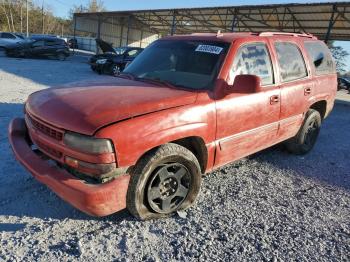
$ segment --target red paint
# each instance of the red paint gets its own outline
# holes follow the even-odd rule
[[[63,163],[65,155],[91,163],[114,163],[118,167],[132,167],[148,151],[162,144],[188,137],[199,137],[204,142],[207,152],[206,172],[230,162],[256,152],[294,136],[298,131],[308,109],[317,102],[322,101],[326,103],[326,117],[332,109],[337,86],[336,73],[317,77],[304,49],[304,41],[319,41],[314,38],[283,35],[268,34],[261,36],[251,33],[234,33],[222,35],[208,34],[166,37],[178,40],[184,39],[221,41],[232,43],[212,91],[189,91],[158,86],[147,83],[112,77],[108,82],[100,82],[74,84],[74,88],[64,87],[44,90],[31,95],[27,102],[26,110],[33,118],[59,132],[72,131],[79,133],[112,140],[115,148],[115,153],[110,154],[90,155],[67,148],[63,142],[43,134],[31,126],[27,118],[28,132],[20,120],[16,119],[12,122],[9,131],[10,142],[17,158],[37,179],[47,185],[61,197],[79,209],[90,214],[100,216],[109,214],[124,208],[129,176],[123,175],[108,183],[93,185],[86,184],[81,180],[75,178],[62,169],[50,166],[32,152],[25,140],[27,132],[38,146],[59,163]],[[229,78],[229,71],[238,50],[243,44],[261,42],[267,45],[272,62],[275,79],[274,84],[262,88],[256,83],[246,82],[247,78],[242,78],[239,86],[232,86],[233,79]],[[308,77],[283,84],[279,78],[279,68],[274,43],[276,41],[286,41],[294,43],[301,49],[308,71]],[[53,150],[51,154],[43,149],[44,145]],[[246,87],[250,89],[248,93]]]

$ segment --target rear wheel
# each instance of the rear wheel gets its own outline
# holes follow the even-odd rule
[[[309,109],[307,113],[303,124],[296,136],[286,141],[286,147],[288,151],[295,154],[302,155],[308,153],[314,146],[317,140],[319,133],[321,125],[322,120],[319,112],[313,109]]]
[[[127,207],[131,214],[140,219],[145,219],[165,217],[170,215],[178,210],[182,210],[187,208],[193,204],[199,192],[201,183],[201,173],[199,164],[197,158],[187,149],[179,145],[170,143],[159,147],[147,154],[139,161],[132,172],[127,197]]]

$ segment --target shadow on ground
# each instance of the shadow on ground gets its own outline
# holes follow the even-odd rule
[[[282,144],[278,145],[253,155],[260,161],[267,162],[282,169],[289,169],[294,171],[298,174],[317,180],[326,184],[350,190],[350,141],[349,137],[350,123],[350,103],[342,101],[341,103],[336,103],[335,107],[328,118],[324,120],[320,134],[314,149],[308,154],[301,156],[296,156],[289,154]],[[297,159],[291,162],[292,158]]]

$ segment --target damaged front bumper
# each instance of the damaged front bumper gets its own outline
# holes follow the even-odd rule
[[[27,130],[24,119],[20,118],[16,118],[10,123],[9,130],[9,140],[15,155],[19,162],[39,181],[46,185],[60,197],[78,209],[90,215],[97,216],[105,216],[126,208],[126,197],[130,176],[127,174],[120,175],[113,180],[102,184],[97,184],[87,183],[85,180],[79,179],[68,172],[66,170],[43,159],[34,152],[31,148]]]

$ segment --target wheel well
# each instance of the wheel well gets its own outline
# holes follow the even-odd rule
[[[317,110],[320,114],[323,121],[324,118],[326,113],[327,103],[325,100],[321,100],[323,101],[319,101],[315,103],[310,106],[310,110],[311,109]]]
[[[204,173],[206,169],[208,159],[208,155],[207,148],[206,148],[204,140],[202,138],[193,136],[194,137],[188,137],[176,140],[171,142],[182,146],[186,148],[194,154],[198,160],[199,163],[201,168],[201,172]]]

